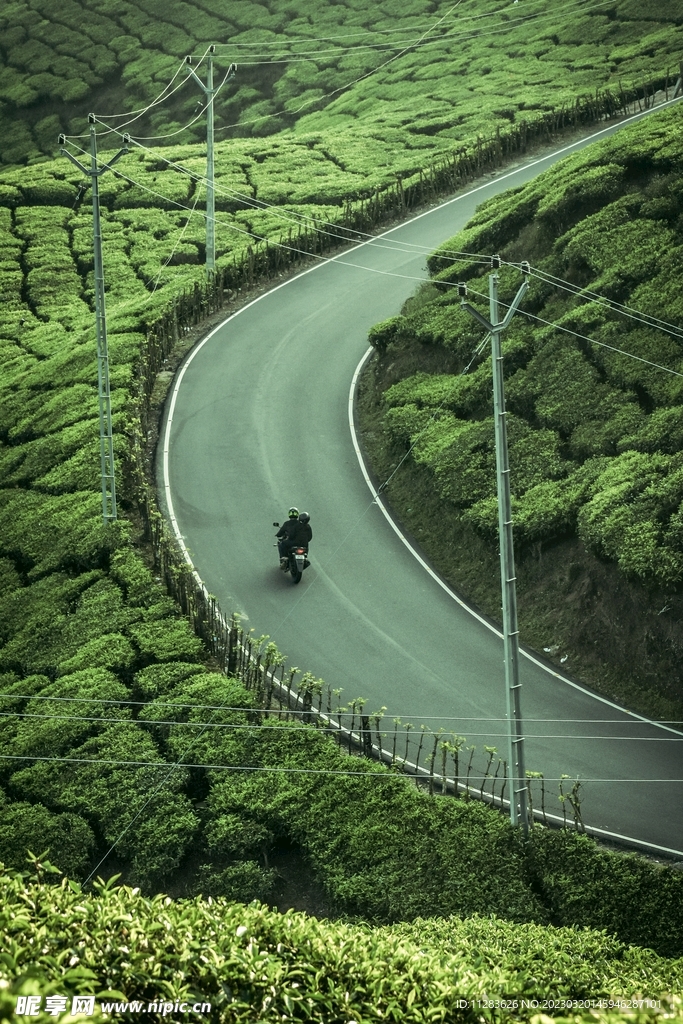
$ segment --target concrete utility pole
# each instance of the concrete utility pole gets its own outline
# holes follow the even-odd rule
[[[209,50],[207,73],[207,84],[205,85],[190,66],[189,71],[207,97],[207,160],[206,183],[207,192],[206,201],[206,258],[205,262],[207,277],[211,277],[215,271],[215,203],[214,180],[214,96],[217,91],[213,85],[213,56],[216,47],[212,45]],[[236,74],[236,65],[231,63],[225,81],[231,79]],[[187,64],[191,65],[192,57],[188,55],[185,59]]]
[[[458,285],[462,305],[490,334],[492,346],[493,386],[501,579],[503,615],[504,652],[508,721],[508,749],[510,784],[510,820],[513,825],[521,824],[525,835],[529,826],[526,771],[524,757],[524,742],[520,694],[518,629],[509,468],[501,343],[500,334],[510,323],[528,287],[529,263],[522,263],[523,281],[503,320],[499,321],[498,298],[498,274],[494,272],[489,276],[490,322],[464,300],[467,293],[467,286],[463,283]],[[493,270],[500,268],[500,256],[493,256],[491,263]]]
[[[103,266],[99,195],[99,177],[112,167],[128,150],[129,136],[124,135],[124,146],[108,164],[98,167],[97,160],[97,140],[95,127],[96,119],[94,114],[89,114],[91,165],[89,169],[64,148],[65,136],[59,135],[60,154],[65,156],[87,176],[91,177],[93,210],[94,262],[95,306],[97,350],[102,502],[104,523],[117,519],[117,514],[111,407]]]

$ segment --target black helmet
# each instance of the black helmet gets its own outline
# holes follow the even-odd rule
[[[306,512],[301,512],[299,516],[300,523],[301,522],[305,524],[309,522],[310,520],[310,515]]]
[[[298,518],[299,514],[299,510],[295,507],[290,507],[288,514],[289,518]]]

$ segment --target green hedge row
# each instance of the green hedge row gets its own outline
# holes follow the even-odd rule
[[[527,845],[504,817],[480,803],[430,797],[388,769],[361,758],[349,758],[315,727],[254,717],[253,696],[238,682],[206,671],[194,660],[199,652],[184,623],[168,618],[172,603],[159,600],[158,588],[129,549],[114,554],[108,576],[96,570],[77,578],[55,575],[14,594],[24,599],[5,607],[8,631],[20,637],[37,634],[29,600],[50,597],[65,610],[50,639],[38,634],[46,660],[52,650],[57,671],[30,675],[29,669],[2,677],[1,783],[9,799],[0,812],[0,847],[7,862],[21,866],[26,846],[38,848],[43,821],[49,821],[56,863],[81,878],[89,858],[74,852],[71,834],[91,836],[84,850],[98,856],[115,842],[117,862],[148,889],[168,884],[183,870],[188,890],[245,901],[271,898],[276,880],[267,856],[283,844],[304,850],[335,911],[378,924],[449,915],[494,914],[509,921],[605,928],[620,940],[652,948],[665,957],[683,954],[683,876],[638,858],[605,853],[584,836],[535,828]],[[143,637],[157,637],[154,650],[145,650]],[[192,766],[241,765],[242,770]],[[45,760],[32,760],[37,749]]]
[[[535,276],[521,308],[531,316],[518,315],[503,341],[515,535],[522,545],[565,535],[578,535],[588,547],[618,564],[624,573],[645,583],[675,587],[683,578],[683,465],[681,461],[683,344],[678,328],[683,312],[679,289],[661,286],[683,254],[683,192],[680,183],[683,155],[676,108],[653,117],[557,165],[531,183],[484,203],[465,230],[443,244],[428,262],[440,294],[373,329],[369,339],[381,354],[389,347],[444,346],[466,365],[482,331],[459,305],[451,286],[456,280],[469,280],[475,304],[486,287],[481,266],[451,253],[496,251],[513,263],[526,258],[540,271],[640,311],[633,320],[590,298],[578,299]],[[396,439],[414,445],[413,458],[433,473],[441,492],[480,532],[493,541],[498,536],[490,362],[484,360],[466,376],[415,374],[385,391],[386,425]],[[520,283],[518,271],[506,265],[500,275],[502,301],[508,301]],[[647,317],[657,317],[675,326],[666,334],[649,325]],[[674,370],[670,373],[620,354],[615,348]]]
[[[169,82],[186,54],[200,55],[209,43],[218,43],[218,75],[234,60],[240,72],[216,97],[217,124],[228,138],[273,136],[286,128],[326,136],[317,154],[331,180],[320,185],[332,197],[336,165],[357,175],[361,188],[379,177],[425,168],[432,154],[523,119],[530,120],[554,106],[570,108],[579,92],[589,95],[608,85],[617,93],[635,78],[640,86],[678,68],[683,26],[676,4],[658,4],[647,17],[631,0],[622,0],[609,10],[568,8],[549,21],[545,11],[502,12],[489,0],[473,0],[465,16],[453,14],[448,4],[386,3],[370,14],[351,0],[330,5],[321,0],[309,0],[304,9],[292,9],[289,0],[274,0],[268,6],[248,0],[233,8],[201,9],[185,4],[143,6],[124,0],[107,10],[98,0],[17,0],[0,13],[0,97],[4,163],[25,163],[53,153],[59,131],[82,134],[83,115],[74,118],[75,107],[117,112],[143,108]],[[194,118],[200,94],[191,82],[135,125],[138,136],[169,135]],[[200,141],[203,131],[202,118],[183,135],[182,142]],[[280,196],[283,183],[262,177],[264,192]],[[312,177],[304,185],[310,200]]]
[[[118,1011],[121,1019],[133,1018],[120,1003],[130,1000],[167,1005],[149,1009],[150,1019],[161,1019],[179,1002],[211,1002],[211,1020],[224,1022],[302,1020],[353,1020],[361,1024],[379,1020],[412,1022],[549,1020],[550,1016],[593,1024],[681,1022],[681,1001],[665,994],[680,991],[681,963],[668,962],[647,951],[629,948],[598,933],[527,925],[522,928],[491,918],[416,921],[413,926],[375,929],[309,918],[302,914],[276,914],[255,902],[246,907],[224,901],[146,899],[136,890],[98,882],[95,895],[85,895],[74,882],[50,886],[5,870],[0,877],[3,898],[0,925],[4,952],[1,964],[3,1020],[13,1021],[17,994],[95,994],[97,1016]],[[566,1018],[562,1001],[647,999],[655,1002],[663,996],[658,1007],[638,1012],[587,1010]],[[50,863],[36,862],[40,878],[50,871]],[[539,1016],[545,998],[556,1006]],[[45,1011],[38,1020],[51,1019]]]

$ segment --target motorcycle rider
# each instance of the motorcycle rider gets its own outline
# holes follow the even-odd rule
[[[283,569],[287,567],[289,554],[292,547],[294,538],[299,529],[299,509],[293,506],[288,510],[288,520],[281,526],[276,535],[278,542],[278,549],[280,556],[280,567]]]
[[[287,569],[290,551],[296,547],[303,547],[308,551],[308,545],[312,537],[312,531],[309,524],[310,516],[305,512],[299,515],[299,510],[293,506],[288,510],[288,520],[280,528],[276,536],[278,540],[278,548],[280,556],[280,568]]]
[[[310,515],[306,512],[301,512],[299,516],[299,530],[297,534],[297,545],[305,548],[307,555],[309,544],[312,538],[312,529],[310,525]],[[306,565],[309,565],[308,561],[306,561]]]

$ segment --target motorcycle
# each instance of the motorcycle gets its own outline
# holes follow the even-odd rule
[[[293,584],[298,584],[301,580],[304,569],[308,567],[310,563],[307,557],[307,552],[304,547],[298,546],[290,549],[286,564],[281,564],[282,571],[290,573]],[[272,526],[279,527],[279,523],[274,522]]]

